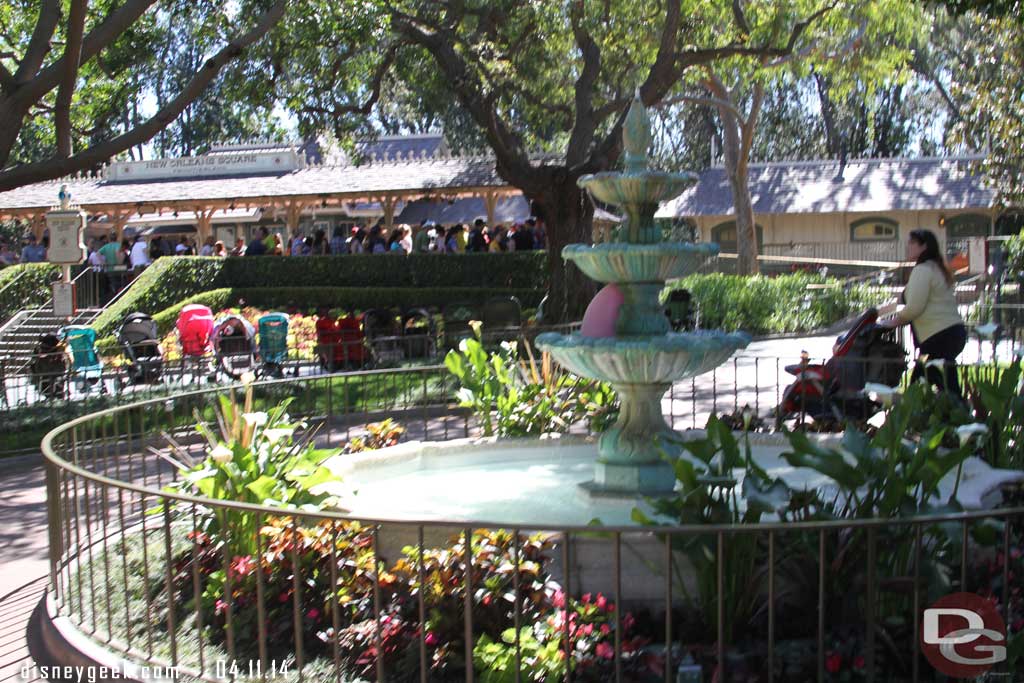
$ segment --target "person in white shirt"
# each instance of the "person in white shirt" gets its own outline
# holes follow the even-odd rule
[[[106,260],[103,254],[100,253],[98,249],[94,249],[89,253],[88,261],[94,272],[103,272],[106,267]]]
[[[141,236],[137,236],[131,248],[130,257],[131,266],[133,270],[142,270],[151,263],[148,245]]]

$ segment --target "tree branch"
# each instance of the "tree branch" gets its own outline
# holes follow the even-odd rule
[[[80,64],[87,0],[72,0],[68,20],[67,39],[63,56],[64,66],[64,74],[57,93],[55,111],[55,128],[57,151],[58,157],[69,157],[72,152],[72,135],[70,119],[70,109]]]
[[[170,101],[148,120],[129,131],[108,141],[93,146],[77,154],[64,158],[54,157],[47,160],[6,169],[0,173],[0,192],[26,184],[55,178],[104,163],[113,156],[147,140],[164,128],[192,103],[218,75],[224,66],[242,54],[246,48],[266,34],[283,16],[288,0],[280,0],[258,17],[252,29],[232,40],[206,62],[177,96]]]
[[[658,109],[674,105],[683,102],[704,105],[717,108],[725,108],[737,116],[741,116],[741,114],[734,104],[729,100],[718,97],[710,97],[698,96],[681,95],[666,99],[655,105]]]
[[[383,79],[394,62],[399,46],[396,42],[386,49],[383,60],[378,66],[370,82],[370,94],[362,104],[338,106],[327,108],[309,105],[302,107],[305,112],[316,113],[338,118],[344,115],[358,114],[364,116],[369,115],[380,96]]]
[[[751,33],[751,29],[744,12],[742,5],[743,0],[733,0],[732,5],[732,10],[735,22],[744,35],[748,35]]]
[[[31,79],[39,69],[50,49],[50,43],[60,19],[60,0],[43,0],[40,5],[39,15],[28,46],[14,76],[15,84],[19,85]]]

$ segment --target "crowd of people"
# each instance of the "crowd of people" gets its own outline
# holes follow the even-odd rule
[[[12,245],[4,241],[0,241],[0,268],[21,263],[36,263],[45,261],[48,247],[48,238],[37,240],[34,235],[28,235],[23,241],[21,245]]]
[[[240,237],[230,250],[224,242],[208,236],[200,247],[194,238],[186,235],[171,239],[157,234],[148,240],[141,234],[121,240],[103,235],[88,241],[88,263],[96,270],[126,270],[138,272],[160,257],[193,255],[214,257],[280,255],[295,256],[360,254],[457,253],[527,251],[546,248],[546,234],[543,222],[533,218],[507,226],[501,225],[489,226],[479,217],[472,225],[458,224],[446,227],[427,220],[415,226],[401,224],[388,231],[382,221],[371,227],[336,228],[329,239],[324,230],[316,230],[310,237],[297,232],[288,240],[264,227],[259,228],[255,237],[247,243]],[[22,263],[45,262],[48,245],[47,237],[39,240],[29,234],[19,252],[6,243],[0,243],[0,267]]]
[[[356,226],[347,230],[341,227],[335,229],[329,240],[324,230],[317,230],[309,237],[297,232],[287,241],[278,233],[272,233],[265,227],[261,227],[255,237],[244,245],[240,240],[230,255],[264,256],[269,255],[308,256],[313,255],[447,253],[526,251],[546,248],[546,232],[541,221],[531,218],[526,221],[506,227],[502,225],[488,226],[483,219],[477,219],[472,225],[456,224],[446,228],[431,221],[426,221],[414,226],[403,224],[396,226],[389,232],[382,222],[368,228]]]

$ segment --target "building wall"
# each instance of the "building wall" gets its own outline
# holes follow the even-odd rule
[[[991,218],[993,212],[985,210],[923,210],[919,211],[894,211],[873,213],[855,212],[813,214],[760,214],[755,216],[755,222],[763,228],[763,240],[765,245],[798,244],[847,244],[851,242],[851,224],[858,220],[878,216],[898,222],[898,232],[895,240],[880,240],[890,242],[902,252],[906,236],[911,230],[925,228],[934,231],[945,248],[946,230],[942,223],[942,218],[949,219],[960,214],[987,214]],[[731,221],[735,218],[731,216],[700,216],[695,219],[702,241],[711,241],[714,227],[724,222]]]

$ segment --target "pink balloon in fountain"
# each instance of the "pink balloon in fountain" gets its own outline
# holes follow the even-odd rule
[[[614,284],[608,284],[600,290],[587,307],[583,319],[580,334],[585,337],[598,338],[614,337],[621,306],[624,302],[624,297],[620,289]]]

